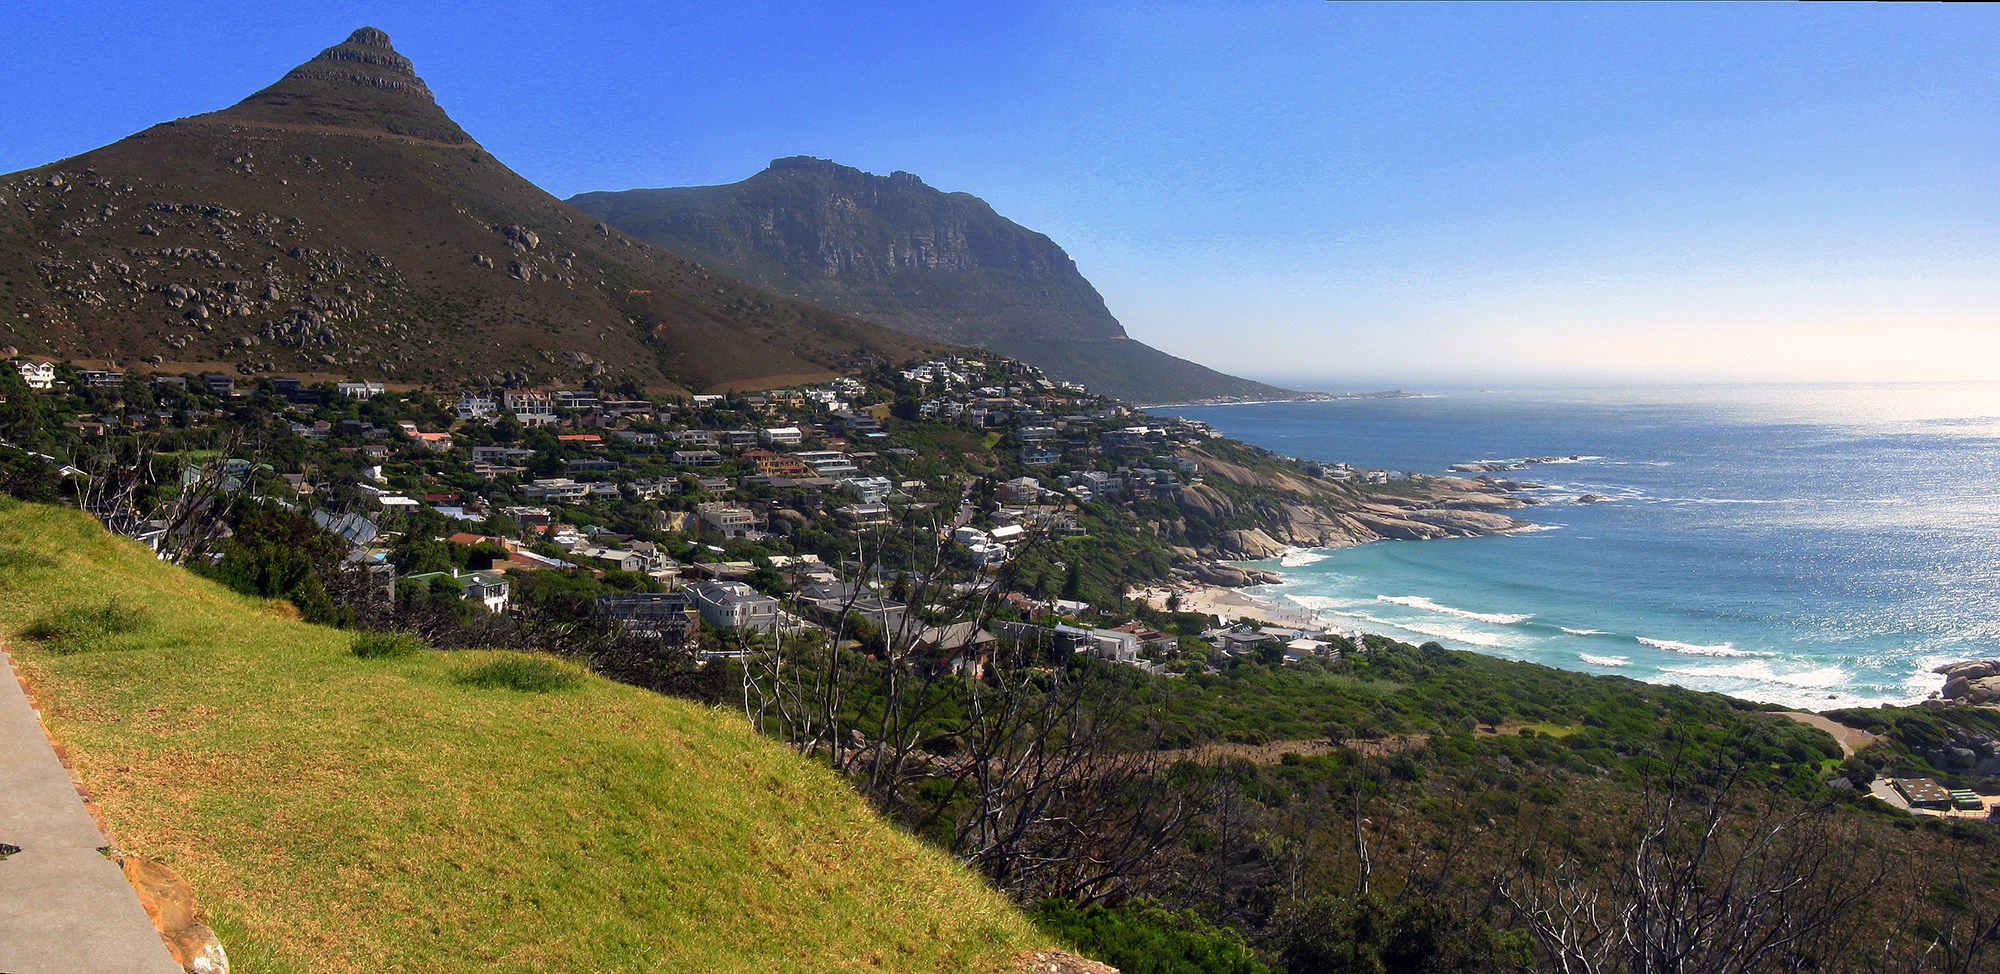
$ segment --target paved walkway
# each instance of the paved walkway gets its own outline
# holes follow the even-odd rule
[[[179,974],[181,966],[174,962],[117,864],[97,851],[107,844],[46,737],[37,712],[17,681],[4,646],[0,646],[0,842],[22,850],[0,861],[0,974]]]

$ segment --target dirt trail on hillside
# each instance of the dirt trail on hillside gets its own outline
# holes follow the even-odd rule
[[[1849,727],[1818,714],[1800,711],[1779,711],[1781,715],[1826,732],[1840,744],[1844,757],[1851,757],[1860,749],[1875,743],[1876,735],[1861,729]]]

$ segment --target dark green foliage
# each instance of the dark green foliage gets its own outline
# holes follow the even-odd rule
[[[394,658],[412,656],[424,648],[423,642],[411,634],[398,632],[360,632],[353,637],[350,651],[357,657],[367,659]]]
[[[1277,944],[1286,970],[1292,974],[1472,974],[1526,970],[1531,951],[1525,933],[1494,929],[1486,919],[1465,916],[1444,900],[1422,896],[1389,903],[1372,894],[1353,897],[1316,896],[1286,907],[1276,918]]]
[[[548,693],[570,689],[583,685],[583,675],[548,658],[518,654],[509,654],[466,671],[457,679],[461,684],[487,689],[501,689],[535,693]]]
[[[10,448],[0,448],[0,493],[18,500],[44,503],[55,502],[60,495],[61,479],[52,463],[21,450]]]
[[[151,619],[144,610],[125,606],[114,600],[108,600],[100,605],[69,606],[42,616],[20,632],[22,637],[42,642],[57,653],[73,653],[108,648],[116,637],[137,633],[151,626]]]
[[[344,626],[352,620],[352,613],[335,606],[324,586],[323,577],[334,569],[346,553],[346,544],[337,536],[318,526],[310,517],[285,511],[273,511],[247,517],[236,531],[235,536],[219,545],[220,560],[208,565],[197,559],[188,562],[191,570],[215,579],[239,592],[266,598],[285,598],[293,603],[307,622]]]
[[[1209,923],[1190,910],[1175,913],[1148,901],[1136,900],[1113,907],[1094,905],[1079,907],[1063,900],[1046,900],[1029,914],[1049,934],[1062,940],[1085,955],[1118,968],[1124,974],[1271,974],[1272,968],[1258,960],[1239,932]]]

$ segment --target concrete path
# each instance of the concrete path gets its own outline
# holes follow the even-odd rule
[[[178,974],[183,969],[174,962],[118,865],[97,851],[107,843],[45,735],[39,716],[15,676],[4,646],[0,646],[0,842],[22,850],[0,861],[0,974]]]

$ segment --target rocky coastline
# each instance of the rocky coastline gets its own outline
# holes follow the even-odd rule
[[[1932,672],[1944,675],[1947,681],[1935,700],[1941,704],[2000,707],[2000,660],[1974,660],[1952,663],[1934,668]]]
[[[1199,547],[1175,549],[1190,562],[1252,561],[1278,557],[1291,549],[1349,547],[1381,540],[1420,540],[1497,535],[1533,529],[1534,525],[1506,514],[1537,503],[1514,494],[1528,485],[1489,478],[1412,477],[1393,491],[1358,488],[1300,475],[1263,473],[1211,458],[1202,458],[1203,476],[1222,483],[1195,483],[1177,492],[1176,501],[1186,518],[1240,523],[1248,514],[1258,526],[1224,529]],[[1246,491],[1263,495],[1245,499]]]

